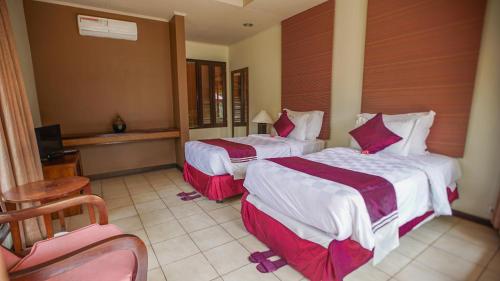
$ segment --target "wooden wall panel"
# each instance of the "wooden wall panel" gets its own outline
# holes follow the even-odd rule
[[[298,111],[320,110],[325,112],[320,138],[328,139],[330,135],[330,118],[331,96],[333,40],[334,6],[334,1],[331,0],[287,19],[282,22],[282,95],[281,99],[282,107]]]
[[[362,112],[381,112],[391,114],[433,110],[438,114],[428,140],[429,151],[458,157],[463,156],[477,65],[486,0],[433,0],[429,1],[399,0],[378,0],[369,2],[368,7],[362,105]]]
[[[128,129],[150,129],[175,127],[170,49],[171,38],[168,23],[133,17],[37,1],[25,0],[24,5],[41,116],[43,125],[60,123],[63,135],[91,133],[111,131],[111,122],[118,112],[126,122]],[[174,140],[163,140],[141,144],[122,144],[97,148],[82,148],[83,170],[86,175],[98,174],[123,170],[170,164],[176,161]],[[132,41],[84,36],[79,35],[77,20],[79,14],[136,22],[138,27],[138,41]]]

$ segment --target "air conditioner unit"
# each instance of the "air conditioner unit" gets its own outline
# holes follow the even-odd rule
[[[83,36],[89,36],[110,38],[137,41],[137,24],[133,22],[129,22],[110,19],[82,15],[78,15],[77,18],[79,30],[79,34]]]

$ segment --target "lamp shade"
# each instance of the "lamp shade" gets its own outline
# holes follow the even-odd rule
[[[265,110],[261,110],[252,120],[252,122],[257,123],[261,123],[272,124],[273,122],[272,118],[270,116]]]

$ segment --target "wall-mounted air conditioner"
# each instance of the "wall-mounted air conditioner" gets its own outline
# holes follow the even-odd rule
[[[137,24],[133,22],[129,22],[110,19],[82,15],[78,15],[77,18],[79,30],[80,35],[86,36],[90,36],[110,38],[119,39],[130,40],[137,41]]]

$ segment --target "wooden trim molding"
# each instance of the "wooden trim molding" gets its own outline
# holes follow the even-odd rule
[[[328,139],[330,135],[330,119],[332,76],[334,6],[334,1],[330,0],[322,4],[282,21],[282,94],[281,99],[282,107],[298,111],[320,110],[324,112],[323,123],[319,139]]]
[[[486,0],[450,0],[428,1],[394,0],[369,1],[368,7],[362,103],[362,112],[396,114],[434,110],[437,114],[427,142],[430,151],[456,157],[463,156],[476,73]]]
[[[167,164],[155,166],[125,170],[118,171],[114,172],[103,173],[99,174],[90,175],[86,176],[92,180],[94,180],[105,179],[115,177],[125,176],[143,173],[174,168],[179,170],[182,171],[182,168],[175,163],[171,163],[173,164]]]
[[[187,72],[185,38],[185,20],[183,16],[174,15],[169,22],[170,42],[170,49],[173,93],[174,111],[174,119],[176,127],[179,128],[180,136],[176,141],[176,161],[178,165],[183,165],[184,161],[184,145],[189,139],[189,121],[188,98]]]
[[[493,226],[490,220],[486,219],[476,216],[459,211],[452,209],[453,216],[460,218],[483,225],[493,228]]]
[[[102,145],[134,142],[141,141],[146,141],[163,139],[180,138],[180,131],[177,129],[164,129],[160,130],[153,130],[133,131],[125,133],[94,134],[67,136],[63,136],[63,147],[77,147],[81,146]]]

